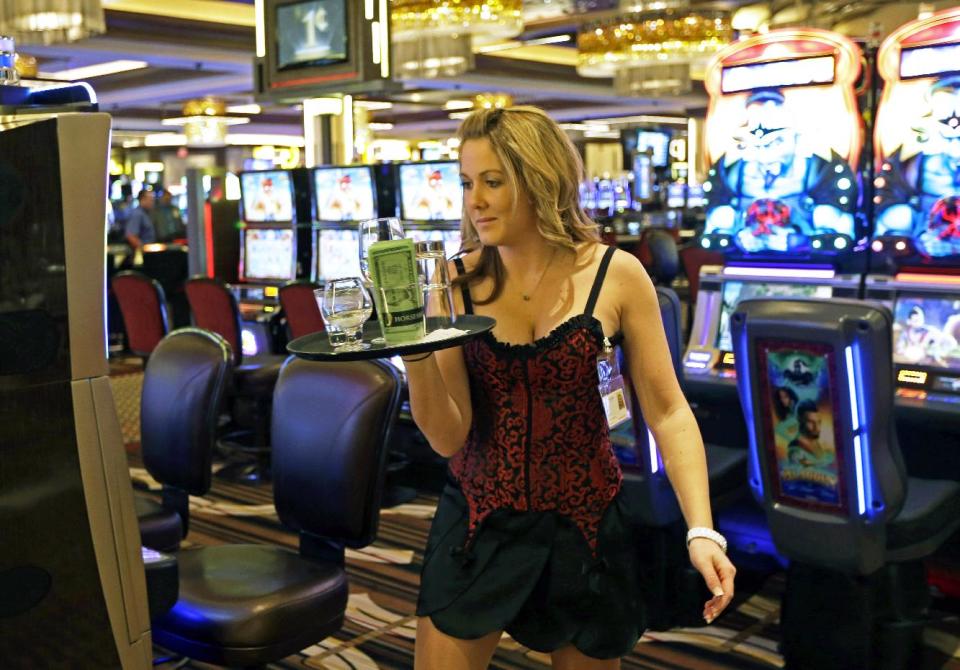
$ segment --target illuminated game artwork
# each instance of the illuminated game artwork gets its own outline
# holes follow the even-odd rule
[[[293,269],[295,250],[294,230],[290,229],[262,229],[247,228],[244,234],[244,263],[243,274],[245,280],[293,280]]]
[[[834,355],[829,347],[822,345],[761,340],[756,343],[761,377],[760,388],[764,427],[763,446],[766,450],[774,484],[774,497],[780,502],[844,514],[847,505],[841,471],[840,432],[836,424],[837,410],[835,403],[836,380]]]
[[[318,213],[317,217],[319,221],[355,222],[376,218],[375,193],[371,171],[368,167],[339,167],[337,168],[319,168],[314,171],[315,189]]]
[[[956,262],[960,256],[960,64],[960,7],[936,13],[929,18],[910,22],[891,34],[879,48],[878,67],[884,83],[875,132],[878,166],[875,181],[875,251],[892,250],[901,257],[917,256],[920,263]]]
[[[710,99],[705,131],[706,151],[710,166],[704,188],[707,220],[701,245],[736,254],[838,253],[847,251],[864,236],[855,216],[859,195],[856,167],[864,138],[853,86],[860,73],[860,51],[854,43],[842,36],[819,29],[773,31],[734,43],[716,56],[707,69],[706,84]]]
[[[912,296],[900,293],[895,304],[893,333],[894,361],[902,364],[928,366],[960,370],[960,300],[950,297]]]
[[[752,298],[775,297],[797,297],[830,298],[832,294],[832,288],[827,285],[798,284],[760,282],[750,282],[728,281],[723,284],[721,309],[716,344],[716,348],[722,351],[733,351],[730,327],[730,318],[740,301]]]
[[[241,173],[241,187],[243,202],[244,219],[248,222],[256,223],[265,222],[293,222],[293,195],[290,174],[284,171],[273,171]]]
[[[360,276],[359,253],[359,234],[357,230],[330,229],[322,229],[319,233],[319,241],[318,245],[319,255],[319,279],[324,281],[337,278],[354,277]]]
[[[462,189],[460,181],[458,164],[454,161],[416,164],[400,164],[399,169],[402,215],[404,219],[419,221],[460,221],[462,210]]]

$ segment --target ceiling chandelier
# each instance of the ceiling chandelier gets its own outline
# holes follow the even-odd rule
[[[395,62],[401,77],[421,77],[454,76],[473,68],[473,43],[488,43],[516,36],[523,30],[522,0],[391,0],[391,28]]]
[[[234,116],[226,116],[226,106],[223,101],[212,98],[188,100],[182,107],[183,116],[163,119],[162,125],[182,126],[187,146],[199,146],[212,147],[225,145],[228,127],[232,125],[248,123],[250,118]]]
[[[659,65],[686,65],[689,80],[689,63],[710,56],[732,40],[733,33],[728,12],[692,9],[686,0],[664,0],[634,5],[639,10],[630,14],[584,25],[578,33],[578,74],[588,77],[612,77],[623,69],[636,69]],[[648,77],[638,73],[620,76],[621,81],[633,79],[630,89],[646,88],[650,93],[657,89],[657,82],[673,79],[680,70],[675,67],[669,71],[665,69]],[[676,92],[665,85],[663,91]],[[643,95],[643,93],[628,93],[625,89],[624,94]],[[639,84],[641,80],[647,81],[646,85]]]
[[[0,5],[0,35],[9,35],[22,44],[49,44],[74,41],[105,32],[106,28],[101,0],[1,0]]]

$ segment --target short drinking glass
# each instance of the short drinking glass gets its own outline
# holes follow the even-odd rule
[[[328,280],[323,288],[320,303],[320,311],[328,332],[331,344],[337,351],[354,351],[368,349],[370,345],[362,342],[362,331],[364,323],[370,318],[373,306],[369,295],[360,278],[354,277]]]

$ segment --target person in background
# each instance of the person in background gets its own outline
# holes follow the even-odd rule
[[[704,619],[710,624],[732,600],[735,569],[725,554],[726,540],[713,530],[705,454],[698,426],[674,373],[653,284],[636,257],[600,243],[596,224],[586,216],[577,198],[583,164],[572,142],[546,113],[532,106],[473,112],[459,130],[463,212],[461,230],[466,251],[451,264],[458,312],[493,317],[496,327],[460,347],[404,357],[413,418],[436,453],[450,458],[447,484],[441,496],[424,553],[415,648],[416,669],[470,670],[487,667],[504,631],[525,647],[550,655],[554,669],[615,670],[645,629],[645,608],[638,578],[635,526],[621,491],[622,473],[611,444],[597,368],[613,354],[612,345],[622,344],[644,418],[655,438],[688,527],[687,545],[691,563],[702,575],[712,596],[703,607]]]
[[[168,242],[186,237],[186,232],[180,209],[173,202],[173,197],[169,190],[163,190],[155,207],[152,212],[152,220],[154,224],[157,240],[161,242]]]
[[[131,247],[135,251],[145,244],[155,243],[157,239],[156,231],[151,218],[151,211],[154,207],[155,199],[154,192],[144,189],[139,192],[137,197],[139,206],[130,211],[124,225],[124,232],[126,240]]]

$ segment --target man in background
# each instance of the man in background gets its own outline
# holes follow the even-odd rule
[[[142,189],[137,196],[139,206],[131,210],[124,224],[125,239],[131,247],[135,251],[145,244],[157,242],[156,230],[151,218],[151,211],[154,207],[155,197],[152,191]]]

